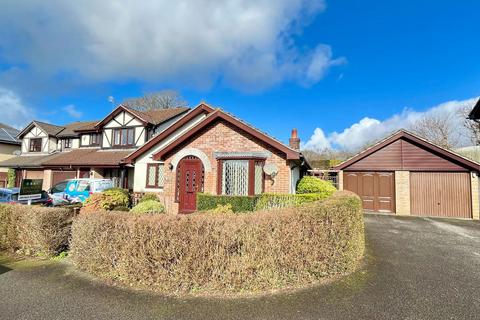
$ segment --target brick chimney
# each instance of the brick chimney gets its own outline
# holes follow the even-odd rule
[[[298,131],[297,129],[293,129],[291,135],[289,142],[290,149],[291,148],[299,151],[300,149],[300,139],[298,136]]]

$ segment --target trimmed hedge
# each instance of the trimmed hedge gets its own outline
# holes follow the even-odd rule
[[[317,201],[322,200],[328,197],[324,194],[264,194],[259,196],[257,200],[255,209],[258,210],[278,209],[298,206],[303,204]]]
[[[73,224],[70,256],[75,265],[88,272],[132,286],[151,289],[166,293],[242,293],[286,287],[294,287],[314,283],[322,279],[351,272],[357,267],[364,253],[364,226],[360,199],[356,195],[341,192],[322,202],[309,203],[296,208],[278,210],[274,212],[264,211],[247,215],[217,214],[194,214],[190,216],[111,214],[101,212],[77,217]]]
[[[197,209],[200,211],[207,211],[216,209],[218,206],[222,206],[231,205],[231,210],[236,213],[239,212],[251,212],[255,210],[258,197],[256,196],[223,196],[213,195],[202,193],[197,193]]]
[[[199,211],[211,211],[228,205],[234,213],[251,212],[260,210],[285,208],[297,206],[306,203],[322,200],[331,195],[326,193],[318,194],[265,194],[254,196],[222,196],[199,193],[197,196],[197,207]]]
[[[11,205],[0,205],[0,250],[4,250],[29,255],[41,255],[54,256],[68,248],[68,244],[71,226],[74,214],[72,210],[61,208],[48,208],[33,206]]]

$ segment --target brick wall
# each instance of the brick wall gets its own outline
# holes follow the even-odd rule
[[[205,178],[204,191],[213,194],[217,194],[217,179],[218,165],[217,161],[214,157],[214,152],[239,152],[270,151],[272,155],[266,160],[266,164],[273,163],[278,166],[279,172],[274,182],[267,178],[265,182],[265,192],[270,193],[290,193],[290,166],[284,155],[257,139],[250,135],[225,122],[221,121],[212,124],[203,129],[194,139],[174,150],[171,154],[167,155],[165,163],[165,187],[164,191],[160,196],[164,201],[168,213],[178,213],[178,205],[175,201],[175,184],[176,172],[168,169],[170,164],[178,152],[183,149],[191,148],[200,150],[207,156],[211,164],[212,170],[209,172],[205,172]]]
[[[411,215],[410,188],[410,171],[395,171],[395,183],[396,205],[396,214],[401,215]]]
[[[472,172],[471,175],[471,182],[472,202],[472,218],[476,220],[480,220],[480,185],[479,178],[477,174]]]

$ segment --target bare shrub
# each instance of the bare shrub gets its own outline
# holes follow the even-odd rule
[[[86,271],[126,283],[168,293],[179,293],[204,291],[213,292],[250,292],[312,283],[326,277],[350,272],[357,266],[364,253],[364,227],[360,200],[352,194],[341,192],[324,201],[312,203],[296,208],[259,212],[246,215],[222,214],[195,214],[190,216],[109,214],[102,212],[80,216],[75,219],[72,230],[71,255],[75,264]]]
[[[37,207],[32,206],[10,205],[0,205],[0,249],[14,252],[18,252],[27,255],[42,255],[53,256],[65,250],[68,246],[72,221],[74,215],[72,210],[64,209]]]

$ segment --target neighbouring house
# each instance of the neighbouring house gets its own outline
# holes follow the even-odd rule
[[[7,125],[0,123],[0,161],[7,160],[16,156],[14,155],[20,151],[21,141],[16,138],[19,132],[18,130]],[[8,184],[8,168],[0,168],[0,188],[5,188]]]
[[[46,190],[57,183],[67,179],[76,178],[111,178],[118,187],[133,188],[133,167],[124,165],[123,159],[150,139],[156,134],[169,126],[187,112],[188,108],[180,108],[166,109],[142,112],[120,106],[102,120],[83,122],[76,122],[62,126],[50,124],[39,121],[33,121],[20,132],[17,137],[21,142],[21,155],[7,160],[0,163],[0,167],[16,168],[17,186],[24,179],[43,179],[43,188]]]
[[[372,212],[394,213],[402,215],[449,217],[473,219],[480,219],[479,192],[479,182],[480,164],[451,151],[441,148],[403,129],[337,166],[339,171],[340,188],[357,193],[362,198],[364,210]]]
[[[150,192],[158,193],[169,212],[189,213],[196,210],[196,192],[205,192],[213,194],[251,196],[263,193],[295,193],[297,183],[310,167],[299,150],[300,142],[296,130],[292,131],[289,146],[280,142],[221,109],[212,108],[204,102],[192,109],[180,108],[141,112],[120,106],[101,121],[78,122],[65,126],[59,126],[33,121],[17,137],[22,140],[22,155],[1,163],[2,167],[17,168],[18,178],[43,178],[45,189],[58,182],[69,178],[84,177],[113,178],[121,186],[139,194]],[[270,175],[264,174],[264,167],[269,168]]]

